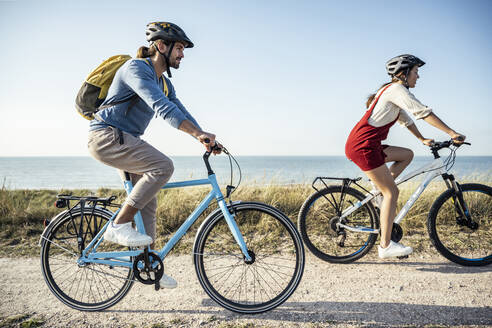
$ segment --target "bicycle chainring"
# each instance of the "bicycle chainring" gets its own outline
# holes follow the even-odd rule
[[[148,256],[148,261],[146,261],[146,254],[145,252],[135,257],[133,265],[134,275],[137,280],[144,284],[149,284],[147,285],[155,284],[160,280],[163,275],[164,271],[164,266],[162,261],[158,255],[149,251]]]
[[[393,223],[393,226],[391,234],[391,240],[394,242],[398,242],[402,239],[403,235],[403,231],[400,225],[396,223]]]

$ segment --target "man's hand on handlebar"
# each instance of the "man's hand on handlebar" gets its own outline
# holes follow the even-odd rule
[[[215,145],[213,146],[212,147],[213,154],[216,155],[220,154],[222,151],[223,146],[219,143],[220,142],[215,141]]]
[[[214,155],[220,154],[222,150],[222,146],[220,143],[216,142],[215,138],[216,136],[211,133],[203,132],[196,138],[204,145],[208,152],[213,152]]]

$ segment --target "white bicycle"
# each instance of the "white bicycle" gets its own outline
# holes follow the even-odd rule
[[[449,171],[454,164],[458,145],[450,141],[436,142],[430,149],[434,157],[432,162],[394,181],[398,185],[424,173],[424,179],[400,211],[394,221],[391,239],[396,242],[402,238],[403,232],[399,224],[422,193],[433,179],[439,176],[443,178],[448,189],[435,200],[429,212],[427,223],[428,233],[433,244],[442,255],[451,261],[466,266],[483,266],[492,263],[492,188],[482,184],[471,183],[460,185]],[[316,191],[305,201],[300,211],[298,219],[298,227],[305,244],[312,253],[323,260],[335,263],[347,263],[355,261],[368,253],[376,241],[379,233],[379,214],[370,201],[381,193],[373,194],[357,183],[361,179],[318,177],[311,184]],[[443,162],[438,152],[445,147],[451,149],[451,153]],[[342,180],[342,185],[327,185],[326,180]],[[324,188],[318,189],[314,186],[319,180],[324,184]],[[353,183],[366,192],[366,194],[351,187]]]

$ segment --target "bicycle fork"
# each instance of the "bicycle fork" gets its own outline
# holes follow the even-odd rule
[[[469,210],[464,199],[462,190],[459,184],[455,179],[453,175],[443,174],[443,178],[448,188],[453,190],[452,201],[456,212],[458,216],[456,218],[456,223],[461,226],[466,226],[471,229],[474,230],[478,229],[478,223],[473,221]]]
[[[225,201],[222,196],[218,201],[219,208],[220,208],[223,214],[227,224],[234,238],[241,250],[243,254],[245,261],[249,262],[253,261],[252,257],[251,257],[246,244],[237,224],[236,223],[234,216],[231,212],[227,206]]]
[[[212,187],[212,192],[214,193],[219,206],[223,214],[227,224],[235,240],[239,246],[243,254],[245,261],[250,262],[254,261],[250,255],[243,237],[239,229],[233,216],[230,212],[228,208],[223,195],[217,182],[215,174],[212,169],[209,163],[209,157],[213,151],[209,149],[203,156],[204,162],[207,169],[208,175],[208,179]],[[210,141],[206,141],[207,143]],[[228,192],[228,196],[230,195]]]

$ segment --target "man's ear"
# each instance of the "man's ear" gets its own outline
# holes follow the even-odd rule
[[[165,53],[166,53],[167,49],[167,47],[164,42],[160,41],[162,40],[157,40],[155,43],[158,48],[160,52]]]

